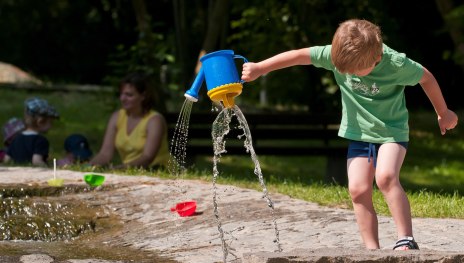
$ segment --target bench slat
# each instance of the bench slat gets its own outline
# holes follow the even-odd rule
[[[245,114],[245,118],[249,126],[266,124],[267,125],[309,125],[311,124],[322,125],[339,124],[341,119],[340,115],[330,114],[319,114],[297,113],[293,113],[289,114],[285,113],[271,113],[267,114],[263,113],[259,114],[255,113]],[[190,117],[190,125],[195,125],[195,123],[208,124],[212,124],[217,116],[217,113],[192,113]],[[163,116],[169,124],[174,124],[178,121],[179,113],[168,113]],[[236,123],[236,117],[231,120]]]
[[[254,146],[255,153],[258,155],[284,155],[289,156],[296,155],[305,155],[322,156],[326,155],[337,156],[345,156],[347,151],[347,147],[317,147],[305,148],[301,147],[297,148],[281,147],[264,147]],[[213,145],[209,146],[204,145],[191,147],[191,145],[187,145],[187,155],[214,155]],[[241,146],[235,146],[227,147],[226,145],[227,154],[234,155],[250,155],[246,151],[245,147]]]
[[[332,139],[337,139],[338,135],[338,130],[316,130],[288,129],[283,128],[281,129],[260,129],[250,127],[251,136],[253,140],[272,139],[298,140],[307,139],[325,140]],[[189,128],[188,133],[188,138],[197,138],[206,139],[211,138],[211,129]],[[230,138],[235,138],[244,132],[240,133],[237,131],[232,131],[224,137],[227,139]],[[171,137],[175,130],[170,130]]]

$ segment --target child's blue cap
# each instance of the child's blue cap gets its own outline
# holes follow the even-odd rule
[[[40,98],[34,97],[35,98],[30,98],[25,101],[25,103],[26,113],[33,116],[36,115],[50,117],[57,118],[60,116],[59,115],[55,108],[49,104],[46,100]]]
[[[90,149],[88,141],[83,135],[77,134],[72,134],[66,138],[64,145],[64,147],[67,152],[71,152],[74,156],[74,158],[83,161],[90,160],[88,159],[92,156],[92,152]]]

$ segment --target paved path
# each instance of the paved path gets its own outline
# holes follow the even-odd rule
[[[219,185],[218,190],[219,216],[230,251],[227,257],[227,262],[267,262],[271,259],[277,260],[271,262],[290,262],[299,258],[301,262],[310,262],[316,260],[310,256],[331,257],[337,256],[363,259],[375,257],[407,256],[419,262],[425,257],[439,259],[445,256],[457,257],[464,260],[464,220],[444,219],[413,218],[415,237],[421,247],[421,251],[397,253],[390,250],[396,239],[394,223],[390,217],[379,217],[381,251],[368,251],[363,248],[353,213],[349,210],[328,208],[279,194],[270,194],[275,206],[274,217],[262,196],[262,192],[223,185]],[[206,182],[181,180],[163,180],[156,178],[141,176],[126,176],[107,174],[105,184],[123,185],[111,191],[97,191],[80,195],[83,200],[101,205],[120,216],[124,224],[122,230],[116,234],[106,235],[104,243],[110,246],[129,246],[141,250],[156,251],[159,255],[169,257],[181,262],[223,262],[223,253],[219,236],[218,225],[213,212],[212,193],[212,185]],[[34,185],[44,184],[54,175],[50,169],[32,168],[0,167],[0,184],[24,183]],[[169,210],[176,202],[193,199],[198,202],[197,215],[190,217],[180,217]],[[84,184],[81,172],[59,170],[57,176],[65,179],[65,184]],[[275,217],[279,231],[282,253],[273,253],[277,248],[275,241],[274,218]]]

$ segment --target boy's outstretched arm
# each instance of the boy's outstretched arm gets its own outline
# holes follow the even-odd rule
[[[242,80],[249,82],[254,80],[263,75],[275,70],[297,65],[311,65],[310,53],[309,48],[304,48],[300,49],[288,51],[278,54],[272,57],[257,63],[250,62],[243,65],[242,74]]]
[[[442,136],[447,132],[445,131],[452,129],[456,126],[458,122],[458,118],[456,114],[452,111],[448,109],[440,88],[433,74],[424,67],[424,74],[419,82],[432,104],[437,114],[438,118],[438,122]]]

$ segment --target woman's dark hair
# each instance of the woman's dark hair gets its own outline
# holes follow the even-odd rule
[[[142,72],[134,72],[125,76],[120,82],[119,87],[120,91],[125,84],[133,85],[137,91],[145,97],[142,103],[142,109],[145,113],[149,111],[155,107],[155,96],[154,89],[151,85],[150,79],[148,75]]]

